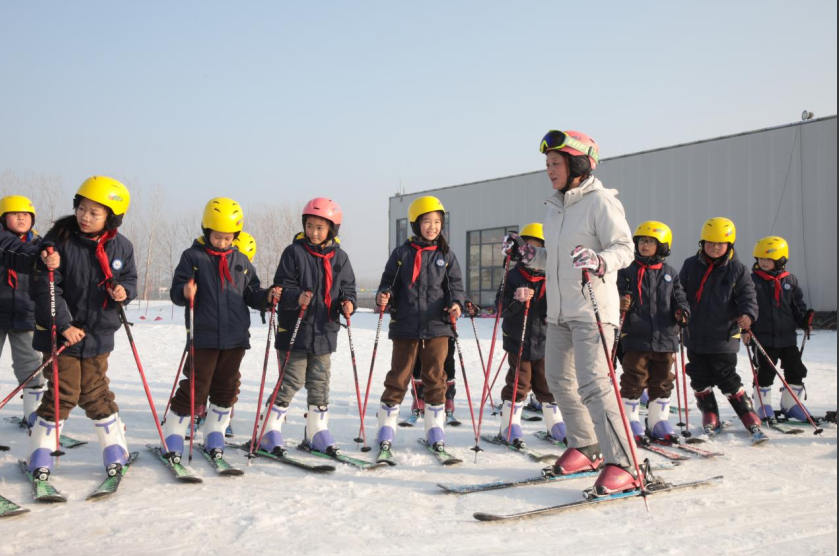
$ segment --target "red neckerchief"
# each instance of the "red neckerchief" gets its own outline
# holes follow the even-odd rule
[[[705,272],[700,284],[699,288],[695,297],[696,302],[699,303],[703,294],[704,286],[711,273],[715,267],[720,263],[712,260],[707,257],[707,255],[702,254],[708,264],[708,268]]]
[[[533,284],[541,283],[541,291],[539,297],[540,302],[545,296],[545,286],[546,276],[535,276],[531,274],[524,269],[519,267],[518,269],[523,278],[529,282]]]
[[[7,276],[8,284],[12,289],[17,290],[18,288],[18,275],[16,271],[10,268],[7,271]],[[22,234],[18,237],[25,243],[27,242],[28,234]]]
[[[753,272],[767,281],[774,281],[774,295],[777,306],[780,307],[781,288],[782,290],[781,280],[789,275],[789,272],[784,271],[774,276],[760,269],[757,269]]]
[[[415,256],[412,278],[412,281],[409,287],[410,290],[416,282],[420,273],[422,264],[422,253],[426,251],[437,251],[438,248],[436,244],[428,247],[422,247],[416,244],[412,243],[411,245],[417,252]]]
[[[639,268],[637,275],[638,289],[638,295],[639,305],[643,305],[642,286],[644,276],[647,270],[658,270],[663,267],[663,263],[659,263],[650,265],[646,265],[637,260],[635,261]],[[704,279],[703,282],[704,285]]]
[[[224,290],[225,286],[225,279],[232,284],[234,283],[230,272],[227,256],[233,250],[223,251],[215,251],[209,247],[205,247],[206,252],[210,255],[219,258],[219,273],[221,285],[221,289]]]
[[[331,262],[337,251],[334,250],[327,254],[318,253],[304,244],[305,249],[313,256],[323,260],[324,270],[325,276],[324,301],[326,305],[327,311],[330,311],[332,304],[331,291],[333,284],[333,272]]]

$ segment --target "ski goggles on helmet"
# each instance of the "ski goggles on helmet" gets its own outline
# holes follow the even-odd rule
[[[595,163],[599,163],[599,154],[595,148],[585,144],[572,137],[564,132],[556,130],[550,130],[544,137],[540,145],[540,152],[544,155],[547,151],[554,150],[560,150],[567,147],[578,151],[582,154],[590,157]]]

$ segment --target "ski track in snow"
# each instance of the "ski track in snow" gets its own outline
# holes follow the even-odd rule
[[[754,448],[722,395],[718,394],[722,417],[735,425],[707,446],[726,453],[715,460],[691,460],[677,470],[659,472],[668,481],[681,482],[725,474],[721,485],[649,497],[652,513],[647,514],[640,498],[523,521],[481,524],[471,518],[475,511],[509,513],[575,501],[593,478],[461,496],[443,494],[435,485],[440,482],[459,484],[523,478],[538,474],[542,465],[487,443],[474,464],[474,437],[459,368],[457,410],[463,426],[448,429],[448,449],[466,463],[445,469],[417,443],[424,426],[397,430],[395,451],[398,467],[362,472],[337,463],[333,475],[314,475],[260,458],[249,467],[241,452],[229,448],[227,460],[246,469],[245,478],[217,477],[208,462],[196,453],[191,467],[206,479],[203,485],[179,485],[144,446],[159,441],[125,334],[120,330],[108,373],[128,431],[129,448],[141,452],[115,497],[98,502],[83,500],[104,477],[96,435],[80,408],[73,411],[64,432],[91,444],[66,452],[52,482],[70,498],[65,506],[34,505],[30,488],[15,460],[26,457],[28,437],[8,423],[0,422],[0,443],[12,448],[0,454],[0,493],[33,511],[28,515],[0,520],[0,555],[85,554],[118,551],[125,554],[224,554],[274,550],[288,554],[414,554],[421,552],[463,554],[543,551],[560,543],[578,553],[616,554],[777,553],[837,554],[837,429],[829,424],[822,438],[814,437],[808,425],[803,436],[782,436],[768,429],[769,445]],[[146,312],[133,305],[128,314],[158,412],[162,414],[186,340],[179,309],[173,322],[169,303],[151,305],[146,321],[138,318]],[[358,431],[358,412],[346,332],[342,332],[332,367],[331,430],[345,453],[372,460],[376,453],[360,454],[352,441]],[[809,369],[807,405],[816,416],[836,409],[837,333],[814,332],[803,357]],[[247,439],[253,426],[267,330],[255,314],[251,349],[242,364],[243,380],[234,424],[237,440]],[[359,313],[353,320],[362,392],[366,383],[377,318],[373,313]],[[392,353],[384,325],[365,425],[369,442],[375,444],[377,402]],[[473,398],[479,398],[483,382],[476,345],[468,319],[459,326]],[[305,390],[294,400],[284,432],[286,439],[301,439],[304,425]],[[15,386],[8,349],[3,353],[0,389],[4,396]],[[559,450],[531,436],[543,423],[524,423],[531,449],[555,454]],[[493,320],[477,320],[484,351],[488,351]],[[751,372],[743,349],[738,366],[745,383],[751,385]],[[482,433],[494,431],[500,424],[487,408]],[[13,400],[0,413],[0,418],[19,415],[21,402]],[[266,396],[277,379],[277,361],[272,356]],[[697,424],[701,418],[691,398],[691,422]],[[777,380],[773,398],[777,409],[780,398]],[[409,412],[410,393],[402,407],[403,417]],[[494,358],[493,374],[501,357],[500,346]],[[640,452],[656,462],[658,455]],[[296,450],[294,456],[313,459]]]

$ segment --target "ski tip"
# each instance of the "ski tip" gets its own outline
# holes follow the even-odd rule
[[[9,450],[11,449],[7,446],[0,446],[0,452],[10,451]]]
[[[503,517],[492,514],[489,514],[481,512],[477,512],[473,514],[474,519],[479,520],[477,521],[485,522],[500,521],[504,519]]]

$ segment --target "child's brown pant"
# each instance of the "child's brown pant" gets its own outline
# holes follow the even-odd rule
[[[545,359],[534,361],[522,360],[519,375],[518,388],[516,394],[516,402],[522,402],[532,390],[540,404],[554,403],[554,397],[549,389],[545,375]],[[508,352],[509,368],[506,377],[506,384],[501,393],[501,400],[506,401],[512,401],[518,356]]]
[[[409,340],[393,339],[392,366],[385,379],[385,390],[380,401],[390,405],[397,405],[401,404],[407,392],[417,357],[421,359],[422,369],[421,379],[424,386],[424,397],[426,404],[433,405],[444,404],[447,385],[447,379],[444,367],[448,351],[448,337],[440,337],[427,340]]]
[[[209,402],[222,407],[231,407],[236,403],[240,384],[240,364],[245,355],[245,348],[236,348],[228,350],[208,349],[195,349],[195,408],[204,404],[209,396]],[[173,398],[171,407],[174,412],[180,415],[189,415],[191,411],[190,400],[190,357],[187,357],[184,367],[185,378],[181,381],[178,390]]]
[[[111,416],[120,410],[115,402],[115,396],[109,387],[109,380],[107,376],[109,353],[84,359],[66,355],[58,355],[59,381],[59,410],[60,420],[66,420],[71,412],[77,405],[83,408],[87,417],[96,420]],[[44,371],[49,387],[43,398],[36,415],[49,422],[54,421],[54,390],[52,365],[48,365]],[[50,354],[44,354],[44,362],[48,361]]]
[[[662,398],[669,399],[673,388],[675,376],[671,371],[675,361],[675,353],[660,353],[649,351],[630,351],[625,353],[622,363],[623,373],[620,378],[621,390],[621,396],[625,399],[639,399],[646,387],[651,400]]]

